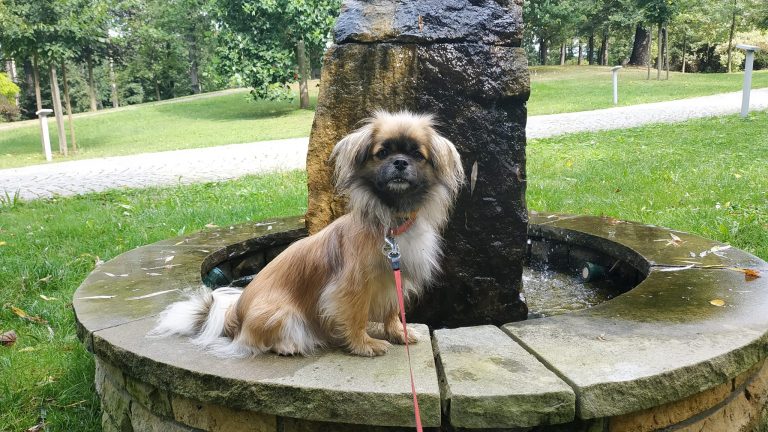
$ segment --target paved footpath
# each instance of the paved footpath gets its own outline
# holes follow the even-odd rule
[[[305,168],[308,138],[292,139],[230,145],[208,148],[173,151],[55,163],[0,170],[0,196],[7,192],[12,196],[17,190],[20,197],[26,200],[60,195],[65,196],[125,187],[131,188],[227,180],[245,175],[273,171]],[[738,113],[741,105],[741,92],[711,96],[582,112],[528,117],[527,138],[541,138],[577,132],[627,128],[650,123],[672,123],[694,118]],[[768,89],[752,90],[750,106],[753,111],[768,110]]]

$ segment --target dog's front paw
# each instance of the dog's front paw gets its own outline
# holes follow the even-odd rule
[[[376,339],[366,336],[366,338],[358,343],[350,346],[350,351],[356,355],[370,357],[378,356],[386,354],[390,346],[390,343],[384,340]]]
[[[386,329],[385,334],[386,339],[390,342],[396,344],[401,345],[405,344],[405,337],[402,325],[398,322],[396,326],[390,326]],[[408,328],[408,344],[414,344],[418,342],[418,338],[415,334],[412,329]]]

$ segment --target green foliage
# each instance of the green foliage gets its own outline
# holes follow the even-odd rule
[[[4,98],[9,101],[13,101],[20,91],[19,87],[15,83],[11,81],[7,74],[0,72],[0,98]]]
[[[5,73],[0,73],[0,122],[7,121],[13,121],[19,119],[19,110],[15,103],[15,99],[20,91],[19,87],[11,81]]]
[[[341,0],[217,0],[217,14],[223,25],[221,36],[220,67],[225,75],[239,75],[252,89],[252,95],[256,98],[283,98],[287,96],[286,84],[296,81],[298,77],[295,69],[296,62],[294,50],[297,42],[303,39],[309,52],[321,50],[327,40],[338,12]]]

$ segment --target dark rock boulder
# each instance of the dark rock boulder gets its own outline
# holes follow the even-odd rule
[[[380,1],[346,1],[335,30],[335,43],[326,54],[316,115],[312,131],[307,165],[309,189],[307,227],[314,233],[344,212],[344,204],[333,195],[328,157],[334,144],[375,108],[434,113],[440,122],[439,131],[455,143],[462,157],[468,183],[459,197],[452,218],[444,233],[445,240],[443,273],[436,284],[409,313],[410,319],[438,326],[454,326],[488,323],[499,324],[526,318],[527,308],[519,295],[526,238],[527,212],[525,201],[525,128],[529,81],[526,57],[520,45],[522,14],[520,3],[498,0],[398,0]],[[474,170],[476,181],[469,181]]]

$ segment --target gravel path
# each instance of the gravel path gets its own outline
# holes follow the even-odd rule
[[[291,139],[221,146],[217,147],[163,152],[56,163],[0,170],[0,198],[7,192],[12,196],[18,191],[19,197],[25,200],[62,195],[72,195],[124,187],[134,188],[150,186],[227,180],[245,175],[278,170],[304,169],[308,138]],[[704,97],[583,112],[528,117],[527,134],[528,138],[541,138],[576,132],[626,128],[649,123],[670,123],[695,118],[739,113],[741,103],[741,92]],[[752,90],[751,110],[768,110],[768,89]]]

